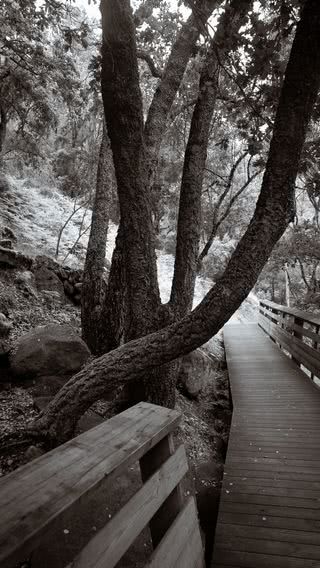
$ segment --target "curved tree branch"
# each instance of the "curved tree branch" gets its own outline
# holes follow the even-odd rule
[[[162,79],[162,71],[158,68],[157,67],[149,53],[148,54],[145,50],[139,49],[137,51],[137,55],[138,59],[144,60],[146,62],[153,77]]]

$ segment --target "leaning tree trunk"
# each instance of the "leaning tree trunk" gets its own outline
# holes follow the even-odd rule
[[[219,71],[228,54],[237,45],[237,33],[245,21],[247,13],[251,9],[253,1],[242,3],[237,0],[231,0],[227,5],[225,11],[221,17],[202,70],[200,78],[199,93],[192,118],[188,142],[186,148],[181,186],[177,231],[177,239],[174,272],[171,294],[170,304],[177,318],[181,318],[192,309],[195,283],[196,279],[201,231],[201,202],[203,178],[206,163],[211,123],[216,104],[219,82]]]
[[[81,314],[82,332],[83,338],[93,354],[101,354],[100,346],[105,337],[104,331],[99,323],[101,322],[101,313],[104,305],[105,285],[104,279],[106,244],[108,230],[110,207],[112,196],[112,189],[115,182],[112,155],[106,128],[104,127],[100,148],[98,165],[95,197],[93,206],[91,227],[84,269],[84,275],[82,287],[82,309]]]
[[[318,0],[307,0],[298,26],[286,72],[274,125],[274,130],[260,194],[252,220],[233,254],[223,275],[193,312],[166,328],[131,342],[97,359],[76,375],[62,388],[35,423],[30,433],[33,437],[48,438],[55,444],[65,441],[73,435],[76,422],[90,405],[98,399],[106,396],[113,397],[116,390],[128,382],[138,377],[141,372],[148,372],[189,352],[203,344],[218,331],[240,305],[254,285],[274,246],[294,217],[294,191],[301,153],[312,111],[320,84],[320,6]]]

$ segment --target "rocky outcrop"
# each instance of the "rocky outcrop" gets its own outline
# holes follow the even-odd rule
[[[50,325],[38,327],[20,338],[16,345],[10,354],[10,366],[14,376],[24,379],[39,377],[46,375],[55,375],[68,377],[80,370],[89,357],[90,353],[88,348],[81,338],[76,334],[71,326],[65,325],[50,324]]]
[[[217,364],[203,349],[198,349],[183,357],[182,356],[178,378],[178,388],[185,394],[191,398],[197,398],[206,386],[210,380],[213,380]]]
[[[35,276],[37,287],[39,290],[57,292],[61,295],[65,294],[74,304],[81,304],[81,292],[83,273],[80,269],[76,270],[69,267],[64,267],[49,257],[41,255],[35,258],[32,267],[32,271]]]
[[[9,248],[1,247],[0,245],[0,266],[18,269],[25,269],[29,270],[32,265],[32,259],[13,249]]]
[[[36,270],[34,272],[36,288],[40,291],[44,291],[57,292],[60,296],[64,296],[64,288],[62,282],[54,271],[49,269],[44,266],[41,266]]]
[[[9,349],[8,337],[12,328],[12,323],[6,316],[6,315],[0,312],[0,357],[4,356],[8,353]]]
[[[51,258],[43,255],[33,259],[24,255],[16,250],[12,249],[12,243],[7,242],[8,247],[1,246],[0,240],[0,267],[21,270],[31,271],[34,275],[37,290],[47,292],[55,292],[61,297],[65,296],[77,305],[81,305],[81,294],[83,275],[83,270],[60,265],[60,264]]]

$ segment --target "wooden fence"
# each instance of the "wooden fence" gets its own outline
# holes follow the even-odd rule
[[[65,565],[71,568],[111,568],[116,565],[144,528],[149,524],[154,550],[146,564],[152,568],[204,568],[203,549],[194,497],[189,498],[184,504],[180,483],[188,469],[185,448],[181,445],[174,451],[172,433],[179,423],[180,416],[178,412],[146,403],[140,403],[15,471],[0,482],[0,568],[10,568],[22,564],[37,548],[43,539],[49,540],[54,528],[59,527],[58,534],[63,535],[66,513],[74,512],[76,516],[79,504],[84,505],[98,487],[100,491],[110,478],[114,479],[139,460],[142,480],[142,484],[138,490],[102,528],[85,545],[74,557],[68,559]],[[53,544],[59,547],[59,541]]]
[[[319,385],[320,383],[320,353],[318,349],[320,342],[320,337],[319,333],[320,325],[320,316],[316,317],[306,312],[290,308],[265,300],[260,302],[259,325],[281,348],[290,354],[293,361],[309,376]]]

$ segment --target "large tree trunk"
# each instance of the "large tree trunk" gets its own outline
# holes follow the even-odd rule
[[[147,182],[145,152],[143,133],[142,98],[140,91],[134,27],[129,0],[106,0],[102,5],[103,37],[102,93],[107,126],[110,137],[119,197],[126,284],[127,307],[126,311],[125,340],[143,335],[154,329],[154,315],[158,310],[160,303],[150,202]]]
[[[104,338],[104,331],[99,324],[101,320],[105,290],[106,286],[103,277],[105,264],[106,244],[108,229],[111,198],[112,198],[112,187],[115,182],[113,164],[110,144],[106,129],[103,127],[103,134],[100,149],[97,174],[96,192],[93,206],[91,227],[84,269],[84,275],[82,289],[82,309],[81,318],[83,339],[94,354],[101,354],[100,346]]]
[[[148,192],[153,185],[154,177],[156,170],[160,146],[167,126],[167,122],[173,102],[181,82],[188,62],[201,32],[208,18],[221,0],[198,0],[195,4],[191,15],[181,29],[173,46],[160,82],[155,92],[149,111],[144,130],[144,136],[146,155],[146,173],[148,180]],[[101,336],[101,341],[96,352],[103,353],[119,345],[119,338],[123,336],[123,325],[127,314],[124,303],[124,293],[125,284],[119,287],[119,283],[124,283],[125,261],[123,243],[126,231],[126,222],[121,217],[118,237],[113,258],[109,284],[101,320],[101,325],[106,331],[105,337]],[[162,316],[156,318],[154,328],[159,327]],[[141,396],[136,386],[132,390],[136,390],[137,397]],[[149,332],[147,326],[142,334]],[[130,333],[126,335],[127,339],[131,337]],[[159,300],[158,309],[161,309]],[[127,300],[131,299],[129,293]],[[152,194],[152,198],[158,199]],[[134,281],[131,287],[135,287]]]
[[[40,418],[36,421],[33,432],[38,429],[40,436],[47,436],[56,444],[72,436],[76,422],[88,407],[96,400],[107,395],[113,397],[116,390],[139,375],[185,354],[200,346],[216,333],[237,309],[253,287],[274,246],[294,216],[294,188],[299,162],[308,124],[320,84],[320,6],[318,0],[307,0],[301,20],[298,25],[285,77],[274,125],[274,130],[261,190],[254,215],[246,232],[239,243],[222,277],[193,312],[166,328],[131,342],[97,359],[70,380],[50,403]]]
[[[190,311],[192,307],[197,270],[201,229],[201,201],[203,178],[207,155],[211,123],[217,98],[220,66],[224,61],[229,52],[233,49],[237,41],[236,35],[240,27],[244,24],[246,15],[252,6],[252,1],[242,3],[237,0],[231,0],[227,5],[225,11],[221,17],[202,70],[200,78],[199,93],[192,118],[188,142],[186,148],[181,187],[177,231],[177,238],[174,273],[170,303],[177,317],[180,318]]]
[[[0,156],[1,156],[3,149],[5,141],[7,129],[7,116],[5,111],[3,107],[1,105],[0,110]]]

